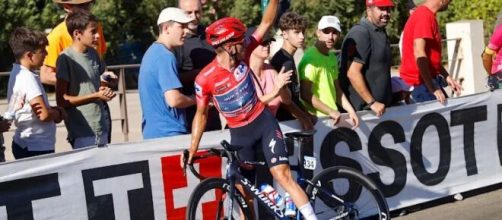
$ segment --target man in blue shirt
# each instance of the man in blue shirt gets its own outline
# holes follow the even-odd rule
[[[188,24],[193,20],[184,11],[178,8],[169,7],[163,10],[160,14],[157,23],[159,27],[159,38],[149,47],[142,60],[139,76],[139,94],[143,113],[142,120],[143,138],[148,139],[187,134],[185,108],[195,104],[194,98],[186,96],[181,92],[182,86],[176,66],[176,59],[173,53],[174,48],[183,45],[188,32]]]

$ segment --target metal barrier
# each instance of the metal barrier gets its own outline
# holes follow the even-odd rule
[[[107,69],[111,71],[117,70],[119,71],[118,78],[119,76],[118,88],[117,97],[118,95],[120,110],[120,116],[122,132],[124,136],[124,142],[128,142],[129,140],[129,123],[127,107],[126,89],[125,70],[128,69],[136,69],[140,67],[140,64],[132,64],[130,65],[120,65],[108,66]]]

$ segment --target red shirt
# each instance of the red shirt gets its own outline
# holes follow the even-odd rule
[[[248,64],[251,53],[260,43],[261,39],[257,39],[254,35],[245,40],[246,54],[246,59],[234,68],[232,72],[224,68],[218,63],[217,59],[215,59],[203,69],[197,76],[195,82],[195,86],[197,105],[207,106],[211,98],[218,111],[226,118],[229,127],[234,128],[244,126],[252,122],[264,110],[265,106],[259,99],[256,92],[251,74],[253,74]]]
[[[441,68],[441,52],[442,48],[441,41],[441,37],[438,23],[436,19],[436,15],[428,8],[424,6],[419,6],[409,18],[404,28],[403,35],[403,48],[402,63],[400,69],[400,76],[407,84],[415,86],[423,84],[418,68],[414,54],[413,45],[414,40],[420,38],[426,40],[425,52],[430,64],[430,71],[433,77],[437,76],[440,72]]]

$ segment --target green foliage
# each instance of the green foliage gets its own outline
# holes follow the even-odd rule
[[[0,0],[0,29],[2,30],[0,33],[0,54],[2,54],[2,59],[0,59],[0,71],[5,71],[9,70],[14,59],[8,46],[8,42],[11,32],[17,27],[23,26],[38,30],[43,31],[48,27],[52,27],[58,20],[59,14],[55,13],[57,10],[57,6],[53,4],[46,4],[46,2],[53,2],[50,0]]]
[[[177,6],[177,0],[96,0],[92,12],[100,18],[103,25],[108,47],[106,59],[109,64],[120,62],[116,58],[121,54],[120,48],[124,43],[139,42],[145,50],[155,39],[158,32],[156,24],[157,16],[164,7]],[[65,12],[50,0],[0,0],[0,52],[3,56],[0,60],[0,71],[9,71],[13,59],[7,42],[10,34],[15,27],[22,26],[40,30],[51,28],[58,24]],[[291,0],[291,10],[305,16],[309,22],[308,37],[308,45],[312,45],[317,22],[324,15],[335,15],[340,18],[344,34],[365,15],[365,0]],[[444,28],[445,23],[463,19],[483,19],[486,38],[490,35],[498,12],[502,7],[502,0],[454,0],[448,10],[440,13],[440,25]],[[208,0],[204,8],[203,23],[208,24],[222,17],[231,16],[239,18],[249,25],[257,25],[261,19],[260,6],[261,0]],[[392,43],[396,43],[408,16],[404,1],[395,0],[396,8],[392,11],[391,22],[386,29]]]
[[[451,2],[447,11],[440,13],[440,20],[441,30],[444,31],[444,27],[446,23],[461,20],[483,20],[485,36],[487,38],[491,35],[493,30],[497,15],[502,8],[502,0],[456,0]]]

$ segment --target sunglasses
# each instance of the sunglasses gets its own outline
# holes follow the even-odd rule
[[[263,41],[260,45],[265,47],[270,46],[270,45],[272,41],[270,40],[265,40],[267,41]]]

